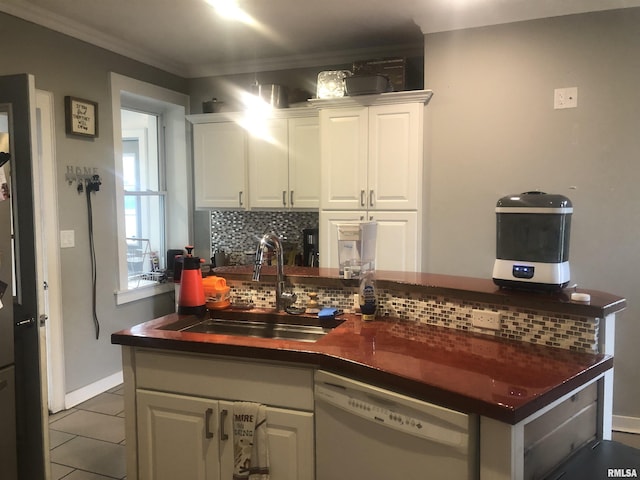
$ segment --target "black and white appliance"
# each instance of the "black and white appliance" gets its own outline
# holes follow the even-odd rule
[[[535,191],[502,197],[496,204],[496,259],[493,270],[493,282],[502,287],[522,288],[536,290],[559,290],[568,285],[570,278],[569,253],[571,218],[573,210],[571,201],[565,196]]]

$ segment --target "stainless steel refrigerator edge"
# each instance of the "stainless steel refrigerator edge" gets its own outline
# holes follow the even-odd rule
[[[41,380],[39,358],[39,340],[37,324],[37,309],[36,258],[33,217],[32,142],[35,114],[35,82],[33,76],[25,74],[0,77],[0,107],[9,113],[9,132],[11,156],[11,198],[0,203],[0,279],[8,285],[2,300],[4,306],[0,311],[0,462],[3,480],[36,480],[45,478],[44,445],[43,428],[44,424],[41,397]],[[10,206],[13,206],[14,249],[11,248],[11,221]],[[14,262],[16,275],[15,282],[11,282]]]

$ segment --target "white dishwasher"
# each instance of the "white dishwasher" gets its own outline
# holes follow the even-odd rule
[[[479,477],[477,446],[478,422],[477,416],[460,413],[360,382],[324,371],[317,371],[315,379],[316,463],[316,480],[414,480],[437,479],[471,480]]]

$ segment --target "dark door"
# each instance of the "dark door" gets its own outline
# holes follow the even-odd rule
[[[25,74],[0,77],[0,104],[11,105],[11,138],[13,142],[11,149],[11,203],[13,211],[14,248],[15,258],[15,288],[13,300],[16,427],[18,467],[18,479],[23,480],[39,480],[45,478],[43,419],[41,392],[41,376],[39,358],[39,338],[37,322],[37,290],[35,261],[36,257],[34,231],[32,169],[32,140],[35,110],[35,90],[33,77]],[[12,301],[5,296],[5,301]]]
[[[11,114],[11,105],[0,103],[0,463],[3,471],[2,475],[11,480],[17,479],[16,419],[15,410],[15,381],[14,348],[13,289],[13,269],[11,203],[9,194],[11,178],[11,146],[12,142],[10,136]]]

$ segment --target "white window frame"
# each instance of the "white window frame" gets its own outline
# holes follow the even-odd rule
[[[127,249],[125,237],[124,192],[122,181],[122,137],[121,108],[127,108],[161,114],[164,120],[166,185],[167,193],[165,206],[166,214],[166,248],[182,248],[190,243],[189,239],[193,237],[191,187],[189,180],[190,169],[188,160],[190,151],[187,141],[188,126],[185,118],[189,108],[189,99],[187,95],[114,73],[110,73],[113,131],[115,191],[118,249],[118,283],[115,290],[116,304],[119,305],[175,290],[173,284],[164,283],[128,289]]]

